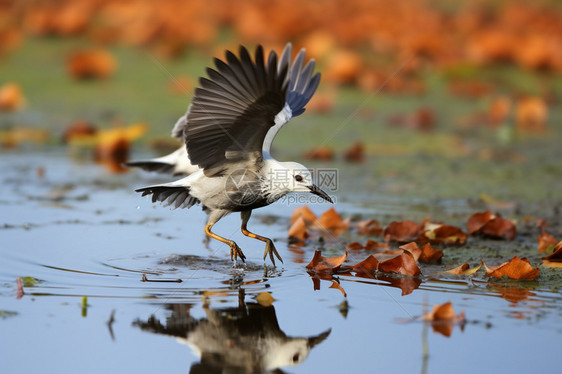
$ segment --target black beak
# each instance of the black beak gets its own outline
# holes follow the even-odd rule
[[[308,338],[308,342],[310,347],[312,348],[317,345],[324,341],[330,334],[331,333],[331,329],[328,330],[322,333],[317,336],[315,336]]]
[[[333,204],[333,202],[329,195],[327,194],[317,186],[313,184],[313,185],[307,187],[310,189],[310,192],[316,195],[321,197],[325,200]]]

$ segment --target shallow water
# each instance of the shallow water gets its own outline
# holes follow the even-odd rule
[[[486,277],[439,279],[426,277],[400,289],[397,279],[371,279],[341,276],[336,279],[348,297],[326,280],[319,280],[319,291],[305,268],[319,243],[294,248],[286,240],[289,217],[296,206],[283,202],[255,211],[249,227],[256,232],[273,238],[284,263],[273,268],[262,260],[263,243],[241,236],[238,215],[231,215],[215,226],[216,232],[239,242],[249,261],[244,265],[232,265],[225,245],[213,241],[206,249],[201,228],[206,217],[197,207],[189,211],[159,207],[131,191],[135,188],[163,180],[167,177],[136,172],[112,176],[99,166],[70,159],[63,149],[7,153],[1,154],[0,231],[0,372],[5,373],[52,372],[193,372],[260,372],[280,368],[283,372],[308,373],[315,372],[472,373],[476,371],[524,372],[531,366],[536,372],[552,372],[558,365],[557,349],[562,335],[562,296],[554,282],[487,281]],[[423,200],[401,199],[367,193],[340,197],[336,209],[343,215],[367,215],[387,223],[392,219],[420,219],[431,213],[446,217],[464,217],[475,209],[465,200],[444,200],[430,208]],[[415,319],[429,308],[451,300],[456,312],[465,311],[466,323],[443,333]],[[276,299],[270,307],[260,306],[254,298],[265,290]],[[343,254],[343,239],[325,244],[329,253]],[[24,278],[24,295],[17,294],[16,278]],[[318,214],[329,208],[327,203],[310,206]],[[446,253],[443,266],[460,265]],[[352,253],[349,259],[359,261],[365,253]]]

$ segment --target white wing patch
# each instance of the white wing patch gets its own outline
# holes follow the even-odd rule
[[[266,134],[262,148],[262,152],[264,155],[264,157],[268,157],[270,155],[270,151],[272,143],[275,137],[282,126],[289,122],[292,117],[292,112],[290,107],[288,103],[285,103],[283,109],[275,116],[274,121],[275,125],[270,128]]]

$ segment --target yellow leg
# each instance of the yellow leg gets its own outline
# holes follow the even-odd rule
[[[242,251],[237,244],[233,241],[222,237],[212,232],[211,229],[214,223],[207,223],[204,228],[205,234],[209,237],[220,241],[230,246],[231,260],[236,260],[239,256],[241,260],[245,262],[246,258]]]
[[[264,261],[269,253],[269,255],[271,260],[274,266],[275,265],[274,254],[283,264],[283,261],[281,257],[278,253],[271,239],[261,236],[251,232],[247,228],[247,224],[251,215],[251,211],[243,211],[241,213],[242,223],[241,230],[244,235],[261,241],[266,243],[264,255]]]

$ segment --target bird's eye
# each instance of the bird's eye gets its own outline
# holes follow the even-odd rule
[[[292,356],[293,363],[297,363],[299,360],[300,359],[300,355],[297,353],[298,354],[294,354],[293,358]]]
[[[301,182],[303,179],[304,178],[300,175],[297,175],[294,177],[297,182]]]

